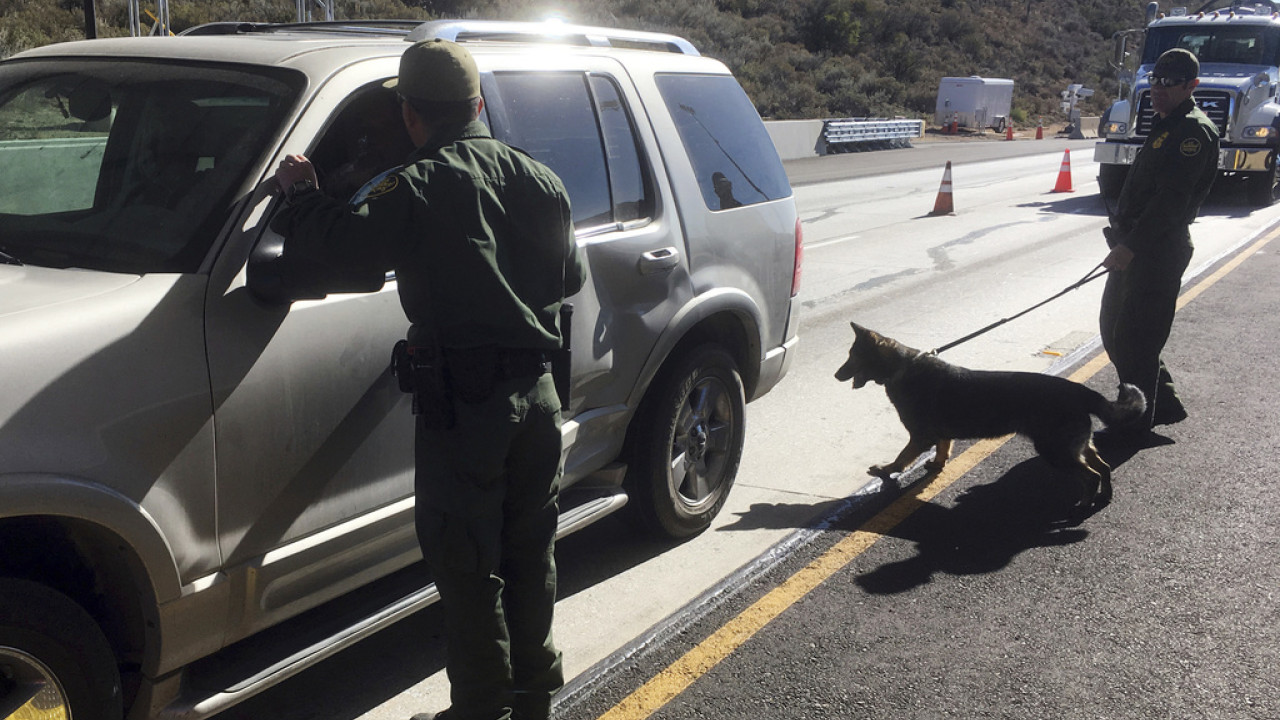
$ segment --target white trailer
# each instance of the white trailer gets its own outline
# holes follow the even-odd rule
[[[986,78],[971,75],[970,77],[945,77],[940,80],[935,115],[935,124],[945,126],[954,120],[960,127],[979,128],[992,128],[998,131],[1004,131],[1009,121],[1014,83],[1013,79]]]

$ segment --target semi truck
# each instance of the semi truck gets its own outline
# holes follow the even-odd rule
[[[1270,206],[1277,195],[1276,145],[1280,144],[1280,105],[1277,101],[1277,88],[1280,81],[1280,16],[1268,6],[1237,3],[1219,8],[1216,1],[1190,12],[1185,8],[1173,8],[1168,14],[1160,13],[1156,1],[1146,5],[1146,28],[1115,33],[1114,61],[1121,83],[1121,96],[1104,114],[1093,158],[1099,163],[1099,190],[1105,198],[1117,198],[1132,164],[1155,122],[1150,96],[1150,74],[1159,55],[1172,48],[1184,48],[1195,54],[1201,63],[1200,82],[1192,98],[1216,125],[1222,139],[1218,162],[1220,184],[1227,182],[1244,193],[1251,206]],[[1125,60],[1131,53],[1141,58],[1135,70]]]

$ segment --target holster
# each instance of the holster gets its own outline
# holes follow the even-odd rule
[[[435,429],[448,429],[453,427],[455,420],[453,397],[445,371],[443,356],[438,345],[433,343],[410,345],[407,340],[400,340],[393,348],[391,371],[396,377],[401,391],[413,394],[412,412],[421,416],[427,427]]]
[[[571,340],[572,318],[574,307],[571,303],[566,302],[561,305],[559,313],[559,325],[562,341],[561,348],[550,353],[553,379],[563,413],[568,413],[571,396],[571,373],[572,369],[571,354]]]
[[[1109,249],[1113,249],[1119,242],[1119,231],[1111,226],[1107,226],[1102,229],[1103,234]]]

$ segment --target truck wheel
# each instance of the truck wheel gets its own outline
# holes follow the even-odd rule
[[[745,392],[735,361],[725,350],[713,345],[703,345],[683,356],[656,380],[637,418],[633,463],[625,482],[631,510],[653,533],[675,539],[690,537],[706,529],[725,503],[739,467],[745,434]]]
[[[1102,196],[1108,199],[1117,199],[1120,194],[1129,171],[1129,165],[1117,165],[1101,164],[1099,168],[1099,191]]]
[[[1256,207],[1268,207],[1274,202],[1278,180],[1277,164],[1273,155],[1268,172],[1254,173],[1249,174],[1247,180],[1247,195],[1249,204]]]
[[[123,715],[120,679],[115,657],[106,639],[94,620],[76,603],[66,596],[43,585],[23,580],[0,579],[0,708],[13,713],[10,717],[70,717],[76,720],[120,720]]]

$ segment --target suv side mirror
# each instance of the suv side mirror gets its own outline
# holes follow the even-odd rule
[[[365,293],[379,291],[385,285],[386,273],[380,269],[356,266],[338,267],[305,258],[287,256],[284,250],[284,238],[269,232],[260,240],[251,253],[247,269],[247,287],[257,299],[270,304],[286,304],[301,300],[323,299],[330,293]]]

